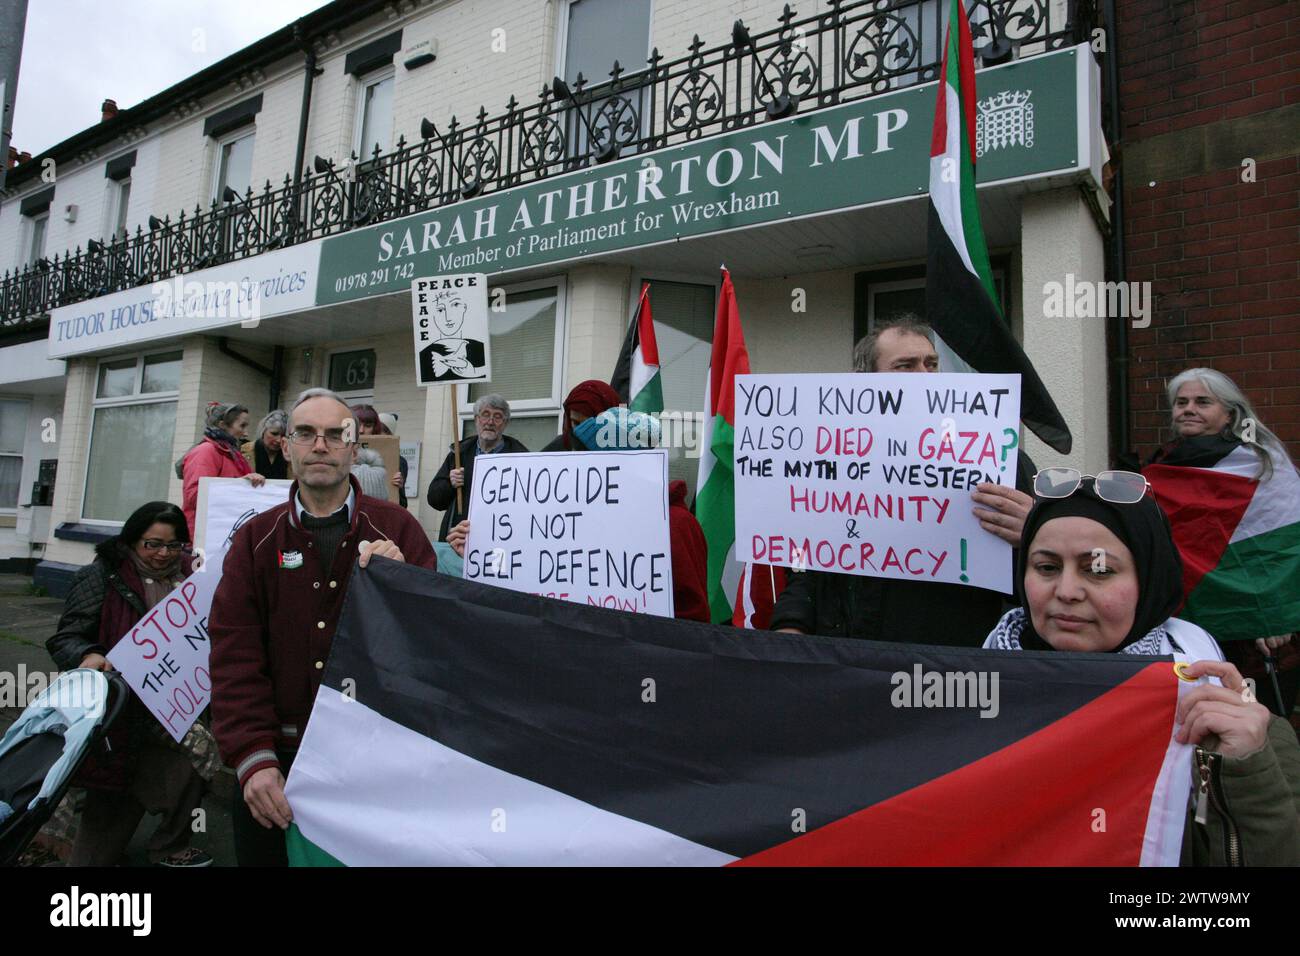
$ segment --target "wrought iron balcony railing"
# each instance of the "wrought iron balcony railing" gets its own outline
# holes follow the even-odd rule
[[[395,150],[339,165],[318,158],[300,178],[240,196],[228,190],[223,202],[138,227],[135,234],[41,260],[0,279],[0,335],[29,329],[44,322],[52,308],[432,208],[627,155],[658,150],[674,144],[936,79],[942,58],[945,0],[829,0],[827,12],[800,19],[787,4],[776,28],[754,34],[736,20],[729,43],[707,49],[697,34],[686,56],[667,62],[656,48],[644,65],[631,69],[615,62],[606,80],[596,84],[579,75],[571,85],[558,79],[527,107],[511,97],[503,112],[491,117],[484,108],[466,125],[453,116],[443,129],[425,119],[419,141],[398,140]],[[1088,39],[1097,20],[1092,0],[967,0],[977,58],[985,65],[1044,52]]]

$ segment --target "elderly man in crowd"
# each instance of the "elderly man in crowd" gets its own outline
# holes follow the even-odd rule
[[[474,410],[476,433],[460,441],[460,467],[456,466],[454,446],[431,482],[427,494],[427,501],[434,508],[445,512],[439,531],[439,541],[446,541],[449,529],[468,516],[460,507],[467,507],[467,499],[461,502],[457,501],[457,489],[466,489],[460,496],[464,500],[471,484],[474,459],[480,455],[508,452],[514,453],[529,451],[521,442],[505,434],[511,418],[510,405],[500,394],[490,394],[477,399]]]
[[[396,504],[363,494],[351,471],[358,452],[350,408],[339,396],[323,387],[304,391],[290,412],[288,448],[296,478],[284,502],[244,523],[233,539],[212,604],[210,620],[213,731],[223,760],[235,770],[242,796],[233,807],[235,847],[240,865],[287,865],[283,833],[294,817],[282,789],[319,686],[352,572],[378,556],[434,569],[437,563],[427,536],[415,518]]]
[[[1003,596],[997,592],[958,584],[881,578],[837,573],[795,571],[775,604],[770,624],[772,630],[912,643],[979,647],[1003,611]],[[881,324],[855,347],[854,365],[857,372],[939,372],[939,358],[930,328],[912,317]],[[972,494],[973,510],[984,530],[1019,547],[1021,530],[1034,499],[1020,490],[992,483],[980,483]],[[1033,469],[1022,452],[1020,474],[1025,484]]]

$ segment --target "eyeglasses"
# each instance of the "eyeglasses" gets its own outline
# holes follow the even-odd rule
[[[308,427],[299,427],[294,429],[290,436],[292,443],[303,446],[314,446],[318,438],[323,438],[328,448],[336,450],[341,448],[347,443],[344,437],[344,429],[340,428],[327,429],[322,433]]]
[[[177,541],[166,542],[155,539],[144,539],[142,543],[146,551],[151,552],[183,552],[187,550],[189,546]]]
[[[500,424],[504,424],[507,420],[505,414],[498,412],[491,412],[485,411],[478,414],[479,420],[491,423]]]
[[[1085,479],[1093,479],[1095,491],[1098,497],[1112,503],[1133,504],[1142,500],[1150,486],[1146,478],[1134,472],[1114,470],[1104,471],[1095,476],[1081,474],[1074,468],[1057,467],[1042,470],[1034,476],[1033,485],[1035,495],[1044,498],[1064,498],[1074,493]]]

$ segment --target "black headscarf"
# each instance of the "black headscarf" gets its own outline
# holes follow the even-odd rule
[[[1093,479],[1089,478],[1070,496],[1061,499],[1039,498],[1026,519],[1019,548],[1015,581],[1017,598],[1025,609],[1025,628],[1020,642],[1025,649],[1050,650],[1050,646],[1035,632],[1024,589],[1024,583],[1032,542],[1039,529],[1049,520],[1064,517],[1084,517],[1102,524],[1124,543],[1133,555],[1139,586],[1137,605],[1131,629],[1115,650],[1120,649],[1140,639],[1175,613],[1183,602],[1183,571],[1181,559],[1172,538],[1167,518],[1153,497],[1148,495],[1136,504],[1118,504],[1106,501],[1095,495]]]

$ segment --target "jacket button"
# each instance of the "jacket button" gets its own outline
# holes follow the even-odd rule
[[[318,629],[323,629],[326,627],[326,623],[322,620],[323,621],[318,621],[317,625]]]
[[[329,583],[329,587],[332,588],[336,588],[337,586],[337,581],[330,581]]]
[[[320,582],[316,581],[318,582],[313,582],[313,588],[318,590],[320,586]]]
[[[323,661],[315,661],[315,668],[318,670],[323,669]]]

